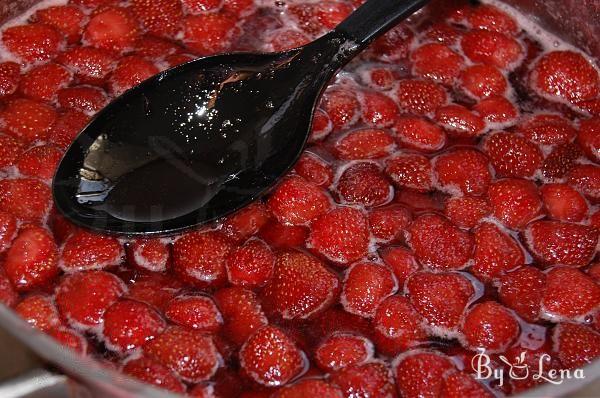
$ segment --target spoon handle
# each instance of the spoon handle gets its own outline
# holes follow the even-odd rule
[[[348,40],[352,41],[358,45],[356,50],[360,51],[376,38],[390,29],[397,23],[409,16],[417,10],[425,5],[429,0],[368,0],[335,28],[335,31],[345,36]]]

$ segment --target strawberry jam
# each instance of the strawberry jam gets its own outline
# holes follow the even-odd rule
[[[267,197],[218,222],[176,237],[139,239],[98,235],[72,225],[54,209],[49,183],[62,153],[86,122],[111,99],[158,72],[200,56],[235,50],[274,51],[300,46],[333,28],[362,1],[146,0],[55,0],[41,3],[1,28],[0,104],[0,301],[63,345],[155,386],[196,397],[488,397],[514,394],[543,383],[534,373],[578,369],[600,357],[600,264],[597,257],[600,222],[600,77],[596,60],[544,32],[512,9],[488,3],[449,9],[441,19],[421,12],[381,37],[334,79],[318,104],[308,147],[295,168]],[[489,368],[507,375],[514,365],[531,366],[528,378],[498,380],[477,372],[471,359],[482,353],[489,357]]]

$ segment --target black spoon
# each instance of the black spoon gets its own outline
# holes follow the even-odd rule
[[[292,168],[301,153],[309,135],[313,112],[320,94],[333,75],[377,37],[426,4],[428,0],[368,0],[330,33],[300,48],[278,53],[259,54],[249,53],[226,54],[202,58],[160,73],[123,94],[99,113],[75,140],[60,163],[53,182],[53,193],[57,208],[74,223],[103,232],[129,234],[169,234],[212,221],[238,210],[261,196]]]

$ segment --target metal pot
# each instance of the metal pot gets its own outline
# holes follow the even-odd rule
[[[0,326],[9,332],[47,362],[55,366],[64,374],[56,373],[43,369],[38,369],[0,386],[0,396],[4,398],[17,397],[131,397],[140,396],[154,398],[165,398],[178,396],[136,381],[100,364],[89,358],[81,358],[56,343],[44,334],[31,328],[8,308],[0,305]],[[600,58],[600,0],[502,0],[529,16],[549,31],[577,46],[596,58]],[[566,380],[560,385],[547,384],[521,395],[521,397],[557,397],[574,392],[595,381],[600,381],[600,359],[584,369],[585,379]],[[0,0],[0,22],[16,16],[40,0]],[[430,8],[437,13],[442,13],[457,4],[460,0],[436,0]]]

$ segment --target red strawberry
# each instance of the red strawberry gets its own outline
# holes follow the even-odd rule
[[[472,258],[474,241],[472,235],[456,227],[445,218],[435,214],[426,214],[417,218],[409,228],[409,244],[415,253],[417,258],[421,264],[437,269],[461,269],[467,266],[468,262]]]
[[[369,227],[372,234],[378,241],[388,242],[396,240],[401,240],[411,220],[411,214],[405,207],[391,205],[393,206],[373,209],[369,212],[368,217]]]
[[[182,7],[179,1],[165,0],[155,1],[157,0],[132,0],[132,8],[133,12],[141,23],[149,33],[161,36],[173,37],[178,32],[183,14]]]
[[[577,142],[583,151],[589,159],[597,163],[600,163],[600,117],[580,121],[579,132],[577,136]]]
[[[139,35],[139,31],[137,22],[128,9],[120,7],[106,7],[92,17],[85,28],[83,38],[84,42],[89,44],[94,47],[106,50],[111,50],[117,52],[122,52],[134,46]]]
[[[325,371],[333,371],[353,365],[366,363],[373,356],[373,346],[371,342],[364,337],[358,335],[343,333],[338,333],[328,337],[320,343],[315,352],[315,361],[319,367]]]
[[[164,58],[171,55],[174,55],[183,50],[176,43],[168,39],[153,36],[146,34],[137,39],[135,53],[150,60]]]
[[[251,288],[263,286],[272,277],[275,260],[275,256],[268,245],[261,240],[253,238],[240,247],[232,250],[227,257],[225,265],[229,282],[234,285],[242,286]]]
[[[89,271],[87,272],[81,272],[68,275],[59,283],[56,289],[56,303],[59,311],[63,319],[67,320],[72,326],[82,329],[89,329],[100,325],[102,321],[102,317],[106,309],[116,302],[120,296],[124,293],[125,287],[122,281],[114,275],[103,271]]]
[[[336,185],[336,189],[342,199],[342,203],[351,204],[360,204],[366,207],[374,207],[383,205],[391,201],[393,197],[393,188],[382,172],[377,164],[368,162],[362,162],[353,164],[346,168],[339,178]]]
[[[0,253],[2,253],[10,247],[13,240],[17,234],[17,220],[12,214],[4,212],[0,212]]]
[[[487,301],[473,306],[467,314],[462,325],[462,331],[464,335],[465,342],[469,349],[483,348],[489,352],[503,352],[519,335],[520,328],[517,320],[511,312],[501,305],[492,301]]]
[[[57,115],[53,108],[45,104],[32,100],[20,98],[9,102],[0,114],[0,118],[3,122],[6,133],[16,138],[22,139],[24,142],[30,143],[36,140],[43,140],[48,137],[49,131],[55,121]]]
[[[0,168],[4,168],[15,164],[23,152],[25,147],[24,143],[17,139],[8,135],[0,134]]]
[[[324,110],[331,120],[334,129],[348,128],[357,122],[361,111],[360,108],[360,103],[354,91],[343,89],[331,89],[325,93],[321,102]]]
[[[580,166],[576,165],[576,161],[582,156],[582,153],[576,144],[568,143],[555,147],[554,149],[546,158],[542,166],[543,175],[547,178],[553,180],[562,178],[573,169],[580,168],[581,171],[587,166]],[[584,191],[581,187],[580,190]],[[579,172],[575,172],[576,175]]]
[[[167,306],[168,302],[176,296],[183,286],[181,282],[173,277],[166,274],[158,273],[144,274],[137,278],[129,287],[129,291],[127,297],[150,304],[162,311]]]
[[[112,70],[116,61],[112,54],[108,51],[92,47],[75,47],[62,53],[57,57],[57,61],[74,72],[80,83],[87,84],[99,84],[103,83],[108,75]]]
[[[62,45],[62,39],[61,34],[52,27],[42,24],[29,24],[10,27],[4,30],[2,34],[2,41],[4,45],[9,51],[27,62],[44,61],[53,58],[59,51]]]
[[[63,245],[60,256],[60,267],[67,272],[96,269],[101,269],[120,264],[124,256],[123,247],[116,237],[100,235],[82,230],[71,235]]]
[[[170,369],[155,361],[146,357],[141,357],[132,360],[128,360],[122,369],[123,373],[133,377],[146,383],[152,384],[161,388],[179,393],[185,393],[185,387],[179,379]]]
[[[188,54],[175,54],[173,55],[167,56],[164,61],[168,68],[172,68],[187,63],[197,58],[193,56]]]
[[[19,233],[8,250],[4,264],[4,268],[8,277],[17,290],[23,291],[27,291],[47,284],[55,278],[59,273],[59,269],[57,263],[57,249],[56,244],[49,231],[41,227],[34,226],[30,226]]]
[[[185,11],[189,14],[194,14],[194,15],[203,13],[207,11],[215,11],[222,7],[223,0],[182,0],[182,4]]]
[[[487,137],[484,144],[484,149],[489,158],[496,172],[496,175],[500,177],[531,177],[541,167],[543,160],[543,155],[538,146],[534,144],[522,137],[513,133],[503,132],[498,132]]]
[[[484,384],[477,381],[470,375],[465,372],[455,372],[445,377],[440,397],[449,398],[492,398],[495,396],[491,391],[486,388]]]
[[[333,124],[327,113],[320,109],[316,109],[314,113],[313,118],[311,129],[311,133],[309,138],[309,142],[316,142],[324,139],[330,134],[333,129]]]
[[[379,128],[388,127],[394,124],[395,119],[398,117],[399,112],[398,107],[394,101],[389,97],[377,91],[362,91],[359,97],[361,101],[362,117],[363,122],[370,126]]]
[[[481,29],[504,33],[510,35],[514,35],[518,33],[520,29],[516,21],[508,14],[494,6],[486,4],[482,4],[470,9],[466,16],[467,24],[473,29]]]
[[[270,44],[272,51],[285,51],[290,49],[297,48],[311,41],[303,32],[292,29],[288,30],[284,30],[278,31],[269,39],[268,43]]]
[[[14,307],[14,311],[25,321],[34,328],[44,331],[46,331],[61,324],[61,323],[57,309],[51,297],[45,295],[37,294],[26,297]]]
[[[183,328],[176,326],[171,326],[164,332],[148,342],[143,346],[143,350],[146,355],[172,370],[183,380],[187,382],[196,383],[210,379],[215,373],[220,365],[220,357],[211,337],[200,332]]]
[[[0,181],[0,211],[4,211],[12,214],[19,219],[23,221],[40,221],[47,215],[51,204],[51,192],[49,187],[45,184],[38,180],[25,178],[19,179],[7,179]]]
[[[564,366],[569,369],[573,369],[580,368],[592,362],[600,356],[600,333],[596,332],[588,326],[569,323],[561,323],[554,328],[553,339],[555,344],[554,349],[558,354],[559,359]]]
[[[19,299],[19,295],[12,285],[12,284],[6,275],[3,269],[0,269],[0,303],[8,307],[12,307],[17,303]]]
[[[393,376],[387,366],[381,362],[370,362],[365,364],[348,366],[337,371],[330,376],[331,383],[338,386],[342,391],[344,397],[360,397],[383,398],[395,396]]]
[[[302,177],[308,181],[316,185],[324,187],[331,185],[333,178],[333,172],[330,164],[317,155],[310,152],[304,152],[293,169]]]
[[[501,96],[494,96],[483,99],[473,107],[474,112],[486,121],[500,126],[508,126],[514,124],[519,115],[519,111],[513,103]]]
[[[124,299],[117,301],[104,312],[103,319],[103,336],[105,344],[109,350],[121,353],[140,347],[157,336],[162,333],[166,326],[165,322],[158,312],[147,304],[137,301]]]
[[[446,201],[446,205],[444,211],[446,216],[451,222],[460,227],[469,229],[475,227],[483,218],[488,216],[491,212],[491,208],[487,201],[483,198],[467,196],[463,196],[461,197],[453,197]]]
[[[579,164],[581,165],[576,165],[571,168],[567,175],[567,182],[576,188],[587,197],[595,202],[600,201],[600,167],[593,164]]]
[[[575,104],[578,111],[591,116],[596,117],[600,116],[600,96],[591,100],[585,101],[579,101]]]
[[[447,94],[443,87],[429,80],[405,79],[399,82],[396,88],[396,97],[401,111],[418,115],[423,115],[432,113],[447,102]]]
[[[110,90],[114,96],[118,96],[127,90],[137,85],[147,79],[158,73],[159,69],[152,63],[142,58],[135,56],[129,56],[121,59],[119,63],[111,75],[108,82]]]
[[[16,92],[21,78],[20,73],[20,65],[14,62],[2,62],[0,65],[0,97],[8,96]]]
[[[502,179],[492,183],[488,191],[488,196],[492,209],[493,215],[508,228],[515,229],[519,229],[525,226],[531,221],[540,215],[542,204],[536,185],[531,181],[519,179]]]
[[[386,173],[397,186],[401,188],[407,188],[422,192],[426,192],[432,190],[432,167],[429,158],[420,155],[412,154],[399,155],[389,159],[386,162]]]
[[[372,331],[371,323],[367,319],[351,314],[336,306],[328,309],[323,312],[318,314],[310,320],[309,326],[306,330],[307,334],[315,341],[321,341],[332,335],[339,333],[346,333],[364,336],[370,338]]]
[[[315,258],[303,253],[295,251],[287,251],[278,255],[273,277],[264,288],[262,292],[263,305],[268,313],[274,313],[285,319],[304,319],[324,310],[336,299],[340,284],[336,275],[326,268],[324,264]]]
[[[332,29],[347,16],[351,13],[352,7],[348,4],[330,1],[326,1],[322,3],[294,5],[290,7],[291,14],[297,21],[298,26],[306,32],[312,35],[318,34],[324,30],[328,30]]]
[[[215,293],[214,298],[220,310],[224,320],[223,331],[225,336],[238,346],[244,343],[255,331],[268,324],[268,321],[261,308],[260,303],[255,295],[252,291],[239,287],[232,287],[219,290]]]
[[[294,384],[287,386],[279,390],[272,395],[272,398],[301,398],[308,397],[331,398],[342,398],[343,396],[341,390],[323,380],[313,379],[304,379]],[[244,398],[250,398],[249,396]]]
[[[377,264],[364,262],[352,265],[347,271],[343,282],[343,286],[340,300],[344,308],[347,312],[367,318],[372,318],[375,314],[376,309],[383,300],[397,291],[398,287],[397,282],[392,272],[385,267]]]
[[[600,94],[600,78],[598,72],[590,62],[580,54],[572,51],[554,51],[544,55],[537,61],[532,70],[530,77],[530,84],[532,88],[541,95],[552,100],[566,100],[572,102],[583,101],[592,99],[596,97]]]
[[[550,270],[547,274],[547,285],[542,303],[543,317],[554,321],[567,319],[576,321],[581,320],[587,315],[600,308],[600,286],[590,277],[579,270],[565,267],[558,267]]]
[[[419,272],[412,275],[409,279],[406,285],[409,299],[414,308],[427,320],[428,324],[434,327],[443,328],[435,332],[443,336],[446,330],[455,328],[459,323],[465,310],[467,305],[475,293],[472,283],[465,277],[458,273],[443,273]]]
[[[472,66],[465,68],[460,75],[460,88],[462,89],[468,94],[476,99],[505,95],[508,85],[506,78],[497,68],[491,65],[477,64]]]
[[[67,110],[66,112],[58,116],[56,122],[49,131],[49,141],[62,149],[67,149],[77,135],[87,124],[89,120],[89,116],[77,111],[71,110]]]
[[[541,261],[546,264],[563,264],[577,267],[587,265],[593,258],[595,254],[598,241],[598,230],[592,227],[576,224],[564,223],[556,221],[536,221],[528,226],[525,232],[525,241],[531,253]]]
[[[412,30],[404,24],[400,24],[374,41],[371,45],[371,54],[375,59],[386,62],[392,62],[407,58],[410,49],[415,36]]]
[[[577,133],[570,121],[559,115],[555,114],[538,114],[528,119],[523,123],[518,125],[518,130],[528,139],[536,143],[544,145],[558,145],[567,143],[573,141]]]
[[[318,187],[300,177],[292,176],[283,180],[268,199],[267,205],[271,211],[280,222],[293,225],[303,224],[313,219],[326,212],[331,206],[330,201],[326,194]]]
[[[189,233],[184,235],[175,242],[173,249],[174,271],[179,278],[184,281],[202,287],[220,285],[226,281],[226,274],[225,265],[227,256],[233,248],[232,244],[228,238],[219,232],[213,231],[204,232],[198,231]]]
[[[405,398],[436,397],[440,396],[444,381],[443,376],[450,371],[455,369],[453,363],[444,355],[431,351],[414,350],[400,356],[393,363],[398,393]]]
[[[29,177],[36,177],[43,180],[49,180],[53,177],[59,162],[63,156],[63,152],[55,146],[47,145],[42,145],[31,148],[22,155],[16,165],[21,175]]]
[[[389,67],[381,66],[368,66],[362,69],[360,74],[364,84],[374,89],[383,90],[388,90],[392,88],[393,84],[396,79],[397,75],[395,71]]]
[[[391,296],[384,300],[378,307],[373,319],[374,335],[375,344],[379,352],[391,356],[396,355],[426,340],[427,334],[422,325],[422,319],[405,296]]]
[[[455,27],[450,25],[443,22],[438,22],[431,25],[422,35],[421,40],[425,42],[431,42],[443,44],[448,45],[448,46],[457,44],[461,34],[459,30]]]
[[[235,213],[227,217],[223,222],[221,232],[236,241],[243,241],[260,231],[269,221],[270,215],[265,205],[260,202],[256,202],[247,206]]]
[[[311,226],[311,231],[307,243],[308,246],[331,261],[338,263],[345,264],[361,259],[367,255],[368,247],[370,242],[367,221],[365,216],[360,210],[349,207],[336,207],[336,208],[321,216],[314,221]]]
[[[22,76],[19,88],[20,93],[35,100],[50,101],[54,98],[58,90],[67,86],[70,82],[72,78],[72,74],[69,70],[62,66],[54,63],[49,63],[37,67],[31,70]]]
[[[446,134],[441,128],[425,119],[418,117],[405,116],[397,119],[394,129],[397,139],[402,146],[422,152],[436,152],[445,146],[446,142]]]
[[[402,247],[388,247],[380,253],[383,260],[390,268],[393,272],[397,280],[400,287],[404,286],[407,279],[420,268],[413,253],[407,249]]]
[[[497,67],[503,69],[514,69],[523,57],[524,50],[518,41],[502,33],[498,32],[483,30],[475,30],[464,33],[461,39],[461,47],[465,55],[474,63],[481,63]]]
[[[281,330],[273,326],[265,326],[252,335],[241,348],[239,352],[239,360],[242,371],[254,381],[265,386],[277,386],[285,384],[299,374],[303,369],[305,365],[305,358],[302,352],[296,346],[292,340]]]
[[[130,243],[127,249],[128,258],[131,263],[140,268],[155,272],[164,272],[167,268],[170,258],[170,249],[164,241],[160,239],[140,239]]]
[[[73,44],[77,43],[81,37],[86,16],[82,10],[75,6],[66,5],[64,6],[55,6],[39,10],[34,14],[33,19],[36,21],[53,27],[65,36],[68,43]]]
[[[78,5],[80,5],[87,8],[102,8],[98,6],[102,6],[110,4],[115,2],[115,0],[69,0],[69,2]]]
[[[514,239],[492,223],[483,223],[474,231],[475,239],[475,245],[474,264],[470,271],[483,280],[489,280],[500,276],[507,272],[516,268],[525,263],[525,257],[523,251],[520,246]]]
[[[482,118],[470,111],[464,106],[455,104],[451,104],[446,106],[438,108],[435,114],[435,118],[439,124],[447,130],[451,135],[459,138],[463,137],[467,138],[481,135],[484,131],[486,125]]]
[[[209,297],[197,295],[182,295],[171,300],[166,307],[164,313],[169,320],[179,325],[211,333],[218,331],[221,327],[223,320],[221,314],[213,301]]]
[[[88,354],[88,343],[83,335],[71,329],[61,326],[53,327],[46,331],[45,330],[46,334],[58,342],[62,346],[67,348],[75,352],[84,356]]]
[[[439,83],[450,85],[457,79],[463,66],[464,59],[458,54],[453,51],[446,45],[435,43],[429,43],[417,48],[411,53],[412,69],[413,74],[420,77],[431,79]]]
[[[479,196],[483,194],[487,191],[491,178],[488,159],[481,153],[472,149],[456,149],[437,156],[434,161],[434,169],[437,179],[437,183],[441,190],[455,194],[461,193]]]
[[[262,228],[260,232],[260,237],[272,247],[275,248],[293,248],[303,246],[308,236],[308,230],[306,227],[300,226],[285,225],[275,221],[271,221]]]
[[[240,34],[240,30],[236,25],[237,19],[229,13],[221,12],[198,15],[187,16],[183,20],[183,43],[189,48],[200,55],[210,55],[226,51],[231,45],[232,41]]]
[[[58,98],[58,102],[61,107],[66,109],[70,108],[91,114],[92,114],[100,110],[108,104],[108,99],[104,91],[100,88],[89,86],[76,86],[59,90],[57,94]]]
[[[570,221],[575,222],[582,221],[586,216],[588,212],[588,206],[583,196],[573,188],[565,184],[545,184],[540,190],[545,207],[548,213],[551,217],[560,221]]]

